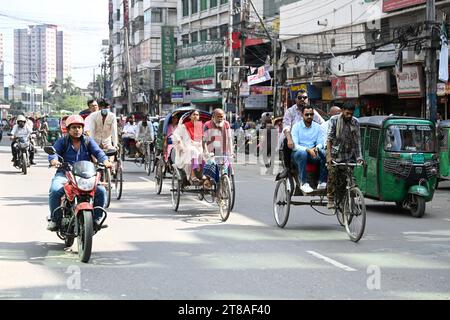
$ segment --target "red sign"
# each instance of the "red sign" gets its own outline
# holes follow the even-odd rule
[[[207,85],[209,85],[213,84],[213,79],[202,79],[204,80],[191,81],[187,82],[187,85],[190,86]]]
[[[232,35],[232,46],[233,50],[239,49],[241,45],[240,32],[233,32]],[[246,38],[245,41],[245,47],[262,44],[265,42],[262,39],[258,38]],[[229,47],[229,38],[227,35],[227,47]]]
[[[426,0],[383,0],[383,12],[388,12],[416,5],[426,3]]]
[[[252,86],[251,88],[251,92],[252,94],[265,95],[272,95],[273,93],[273,88],[269,86]]]

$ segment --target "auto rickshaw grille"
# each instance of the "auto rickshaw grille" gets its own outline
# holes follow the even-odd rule
[[[409,176],[411,172],[412,164],[412,163],[405,162],[397,160],[391,159],[385,159],[384,164],[384,171],[400,177],[405,178]]]

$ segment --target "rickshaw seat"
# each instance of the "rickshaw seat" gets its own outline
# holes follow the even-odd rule
[[[306,166],[306,172],[309,173],[313,173],[317,172],[319,168],[317,163],[307,163]]]

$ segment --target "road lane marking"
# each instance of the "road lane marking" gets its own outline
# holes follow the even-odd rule
[[[140,179],[145,181],[148,182],[152,182],[152,181],[148,179],[143,177],[139,177]]]
[[[320,259],[346,271],[358,271],[337,261],[322,255],[314,251],[308,251],[306,252],[314,256],[319,259]]]

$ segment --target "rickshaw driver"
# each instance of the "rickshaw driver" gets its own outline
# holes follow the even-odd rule
[[[329,177],[327,189],[328,205],[327,204],[328,209],[334,209],[334,196],[336,189],[336,181],[345,180],[345,174],[341,167],[332,166],[333,161],[340,163],[355,162],[362,165],[363,161],[361,150],[361,143],[360,128],[358,120],[353,115],[355,108],[352,104],[347,103],[342,107],[343,111],[341,115],[336,115],[331,118],[327,138],[327,146],[326,157]]]
[[[233,136],[229,122],[225,120],[225,114],[223,110],[218,108],[213,111],[212,119],[204,124],[204,150],[208,151],[208,156],[216,155],[221,156],[228,156],[233,157]],[[203,169],[203,176],[205,176],[204,185],[205,188],[210,188],[211,186],[210,178],[214,180],[217,184],[219,182],[220,176],[218,165],[210,158],[206,162]],[[230,164],[226,159],[225,166],[229,168]]]
[[[310,193],[314,191],[308,183],[307,178],[306,166],[308,162],[313,163],[319,163],[320,168],[320,172],[318,190],[326,189],[327,174],[324,149],[322,148],[323,134],[321,126],[317,123],[313,121],[314,113],[314,109],[312,106],[304,105],[302,109],[303,120],[296,123],[292,129],[292,139],[294,143],[292,158],[296,165],[298,172],[298,176],[301,190],[305,193]]]

